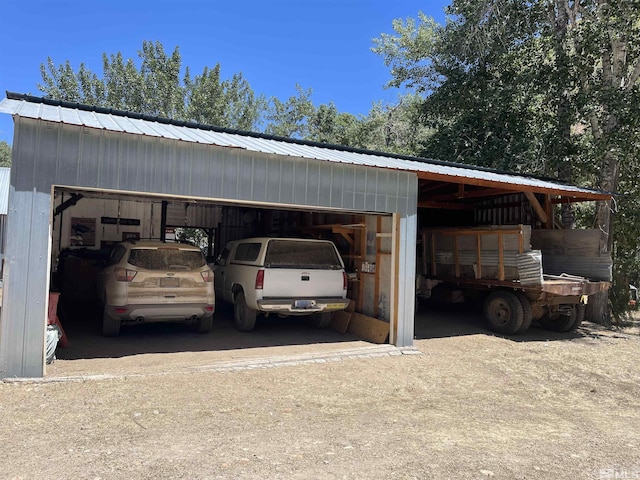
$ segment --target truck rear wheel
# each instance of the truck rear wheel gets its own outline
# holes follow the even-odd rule
[[[244,332],[252,331],[254,329],[257,315],[257,311],[249,308],[245,299],[244,292],[237,292],[234,303],[234,323],[237,330]]]
[[[551,315],[545,314],[540,320],[541,325],[546,329],[558,332],[567,332],[576,330],[583,321],[585,312],[585,305],[581,304],[573,304],[566,314],[556,313]]]
[[[516,333],[523,333],[527,331],[531,325],[533,316],[531,303],[525,294],[521,292],[516,292],[516,295],[520,301],[523,308],[523,321],[521,326]]]
[[[484,305],[484,315],[489,329],[498,333],[505,334],[512,334],[517,333],[522,326],[524,319],[524,309],[520,300],[515,293],[507,291],[495,291],[486,298]]]

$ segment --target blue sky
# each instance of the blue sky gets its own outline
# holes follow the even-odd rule
[[[36,86],[41,82],[40,65],[50,56],[57,65],[69,60],[76,70],[82,61],[97,74],[102,73],[101,54],[122,52],[124,57],[136,59],[144,40],[160,41],[169,54],[178,45],[184,66],[189,66],[193,75],[201,73],[204,67],[220,63],[224,79],[240,71],[256,93],[285,100],[295,93],[295,85],[313,89],[313,102],[319,104],[334,101],[339,111],[365,115],[375,101],[394,102],[399,92],[382,88],[391,77],[381,58],[371,52],[372,39],[383,33],[392,33],[392,19],[416,17],[420,10],[443,23],[445,7],[450,0],[255,0],[233,1],[203,0],[128,0],[89,1],[69,0],[53,1],[3,0],[2,5],[3,22],[0,31],[0,98],[5,98],[5,91],[43,95]],[[0,139],[12,143],[13,123],[10,115],[0,114]]]

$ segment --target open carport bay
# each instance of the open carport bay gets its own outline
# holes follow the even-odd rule
[[[334,241],[343,257],[349,277],[348,297],[354,300],[355,310],[389,321],[390,316],[391,262],[391,237],[392,221],[390,216],[358,215],[351,213],[275,209],[242,204],[223,204],[201,199],[183,199],[90,190],[58,188],[55,194],[51,280],[52,290],[59,292],[58,317],[70,341],[69,348],[58,348],[57,355],[60,360],[103,359],[89,374],[118,374],[125,356],[135,365],[142,357],[166,370],[197,352],[211,352],[216,359],[232,360],[239,358],[266,355],[262,349],[269,348],[269,355],[278,355],[278,347],[285,346],[298,352],[342,350],[371,345],[350,334],[343,335],[332,329],[319,329],[308,326],[303,317],[259,318],[256,331],[242,334],[233,328],[233,313],[229,305],[217,300],[213,331],[207,335],[199,335],[188,325],[177,323],[124,325],[118,338],[104,338],[100,336],[101,307],[97,297],[97,277],[113,245],[125,239],[171,238],[180,227],[202,232],[204,240],[203,249],[211,263],[227,241],[254,236],[293,236],[323,238]],[[47,375],[88,373],[83,370],[76,372],[70,362],[47,366]],[[379,265],[377,272],[362,272],[362,262]],[[152,355],[157,353],[172,353],[177,355],[160,360],[141,355]],[[366,246],[367,234],[373,239],[373,245]],[[112,363],[106,359],[121,359]]]
[[[348,333],[342,334],[331,328],[319,329],[310,326],[298,318],[258,318],[255,331],[246,333],[238,332],[234,327],[232,310],[222,305],[214,316],[213,328],[209,334],[199,334],[189,325],[178,323],[153,323],[133,325],[123,328],[119,337],[103,337],[100,333],[101,312],[96,304],[78,304],[76,309],[66,311],[64,323],[69,345],[57,348],[55,361],[47,367],[47,377],[124,376],[146,374],[163,374],[179,371],[193,371],[210,367],[214,369],[242,367],[258,364],[318,360],[339,355],[355,355],[375,351],[386,351],[393,347],[386,345],[373,345]]]

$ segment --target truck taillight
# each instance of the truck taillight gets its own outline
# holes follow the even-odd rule
[[[114,273],[117,281],[126,282],[131,282],[135,277],[137,273],[135,270],[126,269],[124,268],[118,267],[114,269]]]
[[[209,270],[203,271],[202,270],[201,275],[204,281],[204,282],[209,283],[213,282],[214,276],[213,272],[212,271],[208,269]]]
[[[257,289],[262,290],[264,286],[264,271],[263,269],[259,269],[256,276],[255,285],[255,289]]]
[[[346,290],[348,289],[348,278],[346,272],[343,271],[343,289]]]

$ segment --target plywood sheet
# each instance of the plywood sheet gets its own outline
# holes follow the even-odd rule
[[[340,333],[344,334],[348,331],[348,327],[353,313],[346,311],[336,311],[333,315],[330,327],[332,328]]]
[[[353,313],[348,326],[348,332],[361,338],[368,341],[379,344],[385,343],[389,335],[390,328],[390,324],[384,321],[380,320],[357,313]]]

